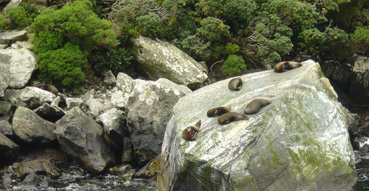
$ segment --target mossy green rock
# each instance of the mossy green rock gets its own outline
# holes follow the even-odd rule
[[[249,74],[242,76],[243,86],[240,91],[230,91],[227,86],[230,79],[223,80],[200,89],[180,99],[174,108],[174,114],[167,126],[161,154],[161,172],[158,178],[158,186],[159,190],[255,190],[350,190],[356,181],[356,173],[354,165],[354,155],[349,139],[348,128],[351,115],[337,100],[337,95],[327,79],[322,73],[318,63],[309,60],[302,63],[301,67],[281,73],[276,73],[272,70]],[[266,98],[273,102],[262,108],[257,114],[249,115],[249,120],[237,121],[224,125],[219,125],[216,118],[208,118],[206,114],[209,109],[220,106],[230,106],[234,112],[242,113],[249,102],[257,98]],[[186,141],[181,138],[182,130],[188,126],[195,124],[200,119],[202,123],[201,130],[194,141]]]

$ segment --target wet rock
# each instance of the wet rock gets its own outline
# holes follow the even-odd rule
[[[185,86],[194,87],[204,82],[208,78],[207,74],[207,70],[201,66],[201,65],[188,55],[170,43],[158,40],[153,40],[147,37],[139,36],[138,38],[132,39],[133,45],[132,49],[137,59],[139,65],[138,67],[144,75],[148,77],[148,79],[152,80],[156,80],[161,77],[166,78],[178,84],[185,85]]]
[[[159,155],[156,157],[145,165],[145,166],[135,173],[135,178],[156,178],[157,176],[160,172],[160,155]]]
[[[48,103],[43,103],[41,106],[33,110],[34,112],[43,118],[49,121],[55,122],[60,119],[65,115],[65,113],[60,107],[51,105]]]
[[[13,134],[13,132],[11,124],[7,121],[3,120],[0,120],[0,133],[2,133],[4,135],[8,136],[12,136]]]
[[[249,85],[243,87],[239,92],[232,92],[227,90],[229,79],[223,80],[202,88],[180,99],[173,109],[173,115],[167,125],[161,153],[160,170],[157,183],[159,190],[262,190],[266,191],[281,190],[351,190],[356,181],[355,160],[353,150],[349,141],[348,122],[349,111],[342,106],[337,100],[337,96],[328,80],[322,73],[318,63],[309,60],[302,63],[301,67],[282,73],[276,73],[272,70],[248,74],[240,77]],[[264,97],[269,99],[273,102],[260,110],[257,115],[250,115],[248,120],[237,121],[224,125],[219,125],[216,118],[207,118],[207,111],[211,108],[226,105],[231,107],[234,112],[243,112],[248,102],[258,97]],[[190,125],[194,124],[201,119],[201,130],[194,141],[186,141],[181,136],[183,129]]]
[[[20,146],[15,143],[7,137],[1,133],[0,134],[0,160],[8,159],[12,159],[19,155],[20,153]]]
[[[8,31],[0,33],[0,44],[9,44],[13,43],[17,41],[26,41],[27,39],[27,34],[26,30],[21,30],[19,31]]]
[[[42,144],[51,142],[55,140],[56,138],[53,132],[56,128],[55,124],[50,122],[43,119],[39,116],[33,111],[25,107],[20,106],[16,110],[13,117],[13,123],[12,125],[14,134],[23,142],[28,143],[35,143]]]
[[[27,176],[28,174],[32,173],[36,173],[45,174],[51,177],[56,177],[60,176],[60,173],[58,168],[53,164],[51,160],[47,159],[36,159],[34,160],[21,162],[17,163],[17,162],[10,166],[6,168],[6,172],[10,173],[18,177],[19,178],[23,178]]]
[[[11,186],[11,180],[12,182],[11,178],[11,174],[7,173],[5,173],[2,177],[3,182],[3,186],[6,188]]]
[[[125,162],[127,163],[132,162],[132,151],[133,151],[131,139],[128,137],[124,137],[123,140],[123,150],[121,162]]]
[[[115,166],[108,169],[108,171],[110,174],[121,175],[122,175],[132,170],[133,169],[132,165],[128,164],[120,164],[122,165]]]
[[[63,118],[56,122],[57,129],[54,132],[58,140],[60,146],[64,152],[75,159],[87,169],[91,172],[96,173],[100,172],[110,165],[114,163],[113,154],[105,140],[103,136],[103,128],[98,124],[91,118],[86,115],[80,108],[75,107],[68,111]]]
[[[166,125],[172,114],[172,108],[179,98],[185,95],[180,90],[165,86],[157,82],[140,80],[134,80],[133,85],[133,90],[128,101],[127,108],[127,124],[133,146],[133,151],[134,159],[141,167],[158,155],[161,151],[161,146]]]

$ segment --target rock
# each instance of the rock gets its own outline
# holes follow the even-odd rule
[[[43,119],[39,116],[33,111],[25,107],[20,106],[16,110],[13,117],[13,131],[16,136],[23,142],[28,143],[33,143],[42,144],[51,142],[55,140],[56,138],[53,132],[56,128],[55,124],[50,122]]]
[[[170,88],[175,90],[175,94],[178,94],[178,96],[180,91],[182,93],[186,95],[192,92],[192,90],[188,88],[189,87],[183,85],[179,85],[165,78],[159,78],[159,79],[155,81],[155,82],[160,84],[168,88]],[[178,90],[179,92],[177,92]]]
[[[12,111],[12,104],[10,102],[4,101],[0,101],[0,116],[7,115],[9,115]]]
[[[79,107],[82,111],[86,112],[87,110],[87,106],[85,105],[83,100],[79,98],[71,98],[67,97],[65,100],[66,102],[67,110],[69,110],[75,107]]]
[[[11,44],[17,41],[23,41],[27,40],[27,31],[25,30],[22,30],[18,31],[8,31],[0,33],[0,44]]]
[[[207,74],[207,70],[201,66],[201,65],[188,55],[170,43],[158,40],[153,40],[147,37],[139,36],[138,38],[132,39],[133,45],[132,49],[137,59],[138,63],[138,67],[144,75],[148,77],[148,79],[152,80],[156,80],[161,77],[166,78],[178,84],[179,84],[191,87],[195,87],[204,82],[208,78]]]
[[[111,103],[117,108],[123,109],[126,107],[129,97],[130,94],[132,90],[132,85],[133,79],[129,76],[126,74],[122,73],[118,73],[116,83],[116,87],[112,89],[111,94]]]
[[[160,164],[160,155],[159,155],[156,157],[145,165],[145,166],[135,173],[135,178],[155,178],[160,172],[160,168],[159,170]]]
[[[9,8],[13,8],[18,6],[22,1],[23,0],[11,0],[5,7],[2,11],[3,14],[6,15],[7,15],[7,11]]]
[[[130,138],[128,137],[124,137],[123,140],[123,150],[121,162],[123,163],[127,163],[132,162],[132,143]]]
[[[10,187],[11,183],[11,174],[7,173],[6,173],[2,176],[3,182],[3,186],[6,187]]]
[[[160,170],[157,182],[158,190],[261,190],[265,191],[284,190],[351,190],[356,181],[355,161],[352,147],[349,141],[348,124],[349,111],[342,106],[337,100],[337,96],[329,82],[324,76],[318,63],[309,60],[302,63],[301,67],[282,73],[276,73],[271,70],[241,76],[245,84],[239,92],[228,91],[227,86],[230,79],[223,80],[200,89],[180,99],[173,109],[173,116],[167,125],[161,153]],[[249,120],[236,121],[225,125],[219,125],[216,118],[207,118],[206,113],[209,108],[226,105],[230,106],[234,112],[243,112],[248,102],[259,97],[269,98],[272,103],[262,109],[255,115],[249,115]],[[194,141],[185,141],[181,136],[183,129],[190,125],[195,124],[200,119],[202,123],[201,130]]]
[[[116,79],[112,71],[110,70],[104,74],[104,84],[108,86],[115,86],[116,84]]]
[[[10,79],[8,85],[9,87],[14,88],[21,88],[25,86],[28,82],[31,77],[32,74],[38,67],[35,56],[30,50],[26,49],[22,48],[24,49],[0,49],[0,63],[7,66]]]
[[[91,172],[96,173],[100,172],[110,165],[114,163],[113,154],[108,145],[104,139],[103,134],[103,128],[98,124],[91,118],[86,115],[79,107],[75,107],[68,111],[63,118],[56,122],[57,129],[54,132],[56,136],[60,146],[64,152],[75,159],[85,167]]]
[[[82,97],[82,98],[85,102],[86,106],[88,107],[88,111],[87,113],[91,115],[94,118],[101,114],[105,111],[109,109],[114,107],[114,106],[110,101],[110,97],[106,94],[102,92],[93,90],[88,91],[90,92],[85,93]]]
[[[24,184],[27,185],[31,185],[36,186],[39,182],[40,181],[40,177],[33,172],[32,172],[28,174],[23,181]]]
[[[369,58],[359,56],[356,60],[352,69],[351,76],[350,74],[350,79],[349,96],[351,100],[358,104],[362,106],[366,105],[367,107],[369,104]]]
[[[122,165],[115,166],[108,169],[108,172],[111,174],[118,175],[122,175],[128,172],[133,169],[132,166],[133,165],[127,164],[120,164]]]
[[[19,145],[18,145],[1,133],[0,134],[0,161],[6,159],[12,159],[19,155],[20,153],[20,149]]]
[[[8,65],[0,62],[0,97],[3,97],[4,96],[4,92],[8,86],[8,85],[10,81],[10,77]]]
[[[165,127],[172,114],[172,108],[179,98],[186,95],[177,89],[173,89],[152,81],[134,80],[133,85],[133,91],[132,91],[126,107],[127,111],[127,124],[133,146],[135,162],[136,160],[140,166],[145,164],[158,155],[161,151],[161,146],[164,135]]]
[[[52,93],[48,91],[35,87],[28,86],[21,90],[7,89],[5,92],[4,100],[8,101],[13,104],[11,105],[18,106],[22,106],[33,109],[39,106],[44,102],[51,103],[56,96]]]
[[[43,118],[49,121],[55,122],[60,119],[65,115],[65,112],[59,107],[54,105],[54,106],[49,104],[45,102],[39,107],[35,109],[34,108],[34,112]]]
[[[7,121],[3,120],[0,120],[0,133],[2,133],[4,135],[8,136],[12,136],[13,134],[13,132],[11,124]]]
[[[106,111],[100,115],[96,118],[96,121],[103,124],[104,131],[105,133],[109,138],[109,142],[111,146],[112,146],[117,159],[121,160],[123,149],[123,138],[129,136],[129,134],[127,130],[126,131],[125,123],[123,115],[123,111],[118,110],[115,108],[113,108]]]
[[[47,174],[48,176],[55,177],[60,176],[60,173],[58,169],[52,162],[50,159],[35,159],[37,160],[26,161],[18,163],[14,163],[13,165],[6,168],[6,172],[11,173],[15,175],[19,178],[23,178],[27,176],[30,173],[38,173]]]

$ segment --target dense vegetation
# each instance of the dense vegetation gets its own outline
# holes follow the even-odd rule
[[[199,61],[206,61],[209,67],[216,63],[220,63],[212,75],[219,77],[237,75],[251,68],[264,68],[282,60],[296,60],[312,58],[322,61],[330,59],[344,61],[350,58],[355,53],[364,55],[368,53],[369,37],[369,0],[363,0],[247,0],[126,0],[115,3],[110,12],[102,14],[101,7],[88,0],[77,0],[71,4],[67,4],[57,9],[45,8],[40,8],[30,3],[24,3],[20,6],[6,10],[6,15],[0,15],[0,29],[5,30],[30,26],[30,30],[34,32],[34,48],[40,68],[39,78],[44,81],[63,86],[70,86],[81,82],[87,70],[94,70],[97,74],[110,69],[115,73],[122,71],[127,72],[132,69],[132,57],[129,51],[129,38],[140,35],[167,40],[183,50]],[[114,32],[113,23],[116,27]]]

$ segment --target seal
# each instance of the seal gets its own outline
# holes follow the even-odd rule
[[[223,114],[231,111],[231,107],[227,106],[221,106],[223,107],[219,107],[213,108],[209,110],[208,109],[207,116],[210,117],[214,117],[219,116]]]
[[[289,69],[289,70],[297,68],[302,66],[303,65],[299,62],[294,62],[291,61],[287,62],[287,69]]]
[[[226,124],[227,124],[233,121],[244,120],[248,120],[249,118],[244,114],[242,114],[234,112],[230,112],[226,113],[218,117],[218,123],[223,125]]]
[[[188,141],[190,141],[195,140],[197,133],[200,131],[201,121],[200,119],[195,125],[191,126],[189,126],[182,131],[182,138]]]
[[[50,84],[38,84],[34,85],[34,87],[38,87],[39,88],[50,92],[56,95],[57,97],[59,93],[59,92],[56,87]]]
[[[241,78],[239,77],[237,78],[235,78],[229,81],[228,86],[228,88],[232,91],[239,91],[241,88],[243,84],[243,82]]]
[[[303,65],[299,62],[289,61],[283,61],[285,62],[280,62],[275,65],[274,67],[274,71],[278,73],[285,72],[283,71],[294,69],[299,67]]]
[[[253,114],[258,112],[261,108],[262,107],[263,107],[270,104],[271,102],[270,100],[264,99],[255,99],[253,100],[247,105],[245,110],[244,111],[245,114]]]

